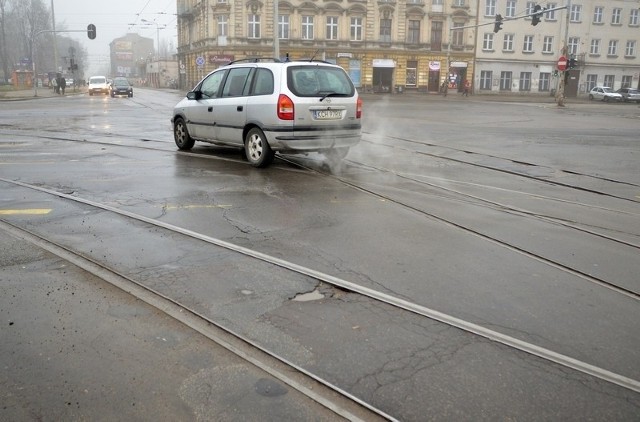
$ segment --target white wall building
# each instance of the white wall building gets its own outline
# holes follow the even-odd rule
[[[640,37],[640,0],[561,0],[555,1],[497,0],[478,0],[478,29],[474,83],[474,92],[493,94],[551,95],[557,87],[560,75],[556,76],[557,63],[560,56],[565,54],[567,58],[576,58],[577,66],[570,71],[565,92],[567,97],[585,96],[593,86],[602,85],[617,89],[623,87],[640,87],[640,59],[638,49],[638,41]],[[523,17],[533,13],[536,4],[546,9],[539,23],[533,26],[531,17]],[[497,14],[503,18],[501,29],[494,33]]]

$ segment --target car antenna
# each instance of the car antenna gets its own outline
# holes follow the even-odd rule
[[[320,52],[320,49],[317,49],[312,56],[309,61],[311,62],[315,59],[316,55]]]

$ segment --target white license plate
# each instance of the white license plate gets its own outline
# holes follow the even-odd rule
[[[332,120],[341,119],[343,113],[339,110],[314,110],[313,115],[314,113],[314,119],[319,120]]]

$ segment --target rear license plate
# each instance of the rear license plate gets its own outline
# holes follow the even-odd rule
[[[334,120],[341,119],[343,113],[339,110],[314,110],[313,115],[314,115],[314,119],[319,120]]]

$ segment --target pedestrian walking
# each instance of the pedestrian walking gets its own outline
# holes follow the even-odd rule
[[[469,80],[465,80],[464,83],[463,96],[467,96],[468,97],[471,87],[471,83]]]
[[[59,88],[61,91],[61,95],[64,95],[65,93],[66,85],[66,81],[64,77],[62,76],[60,76],[58,82]]]

